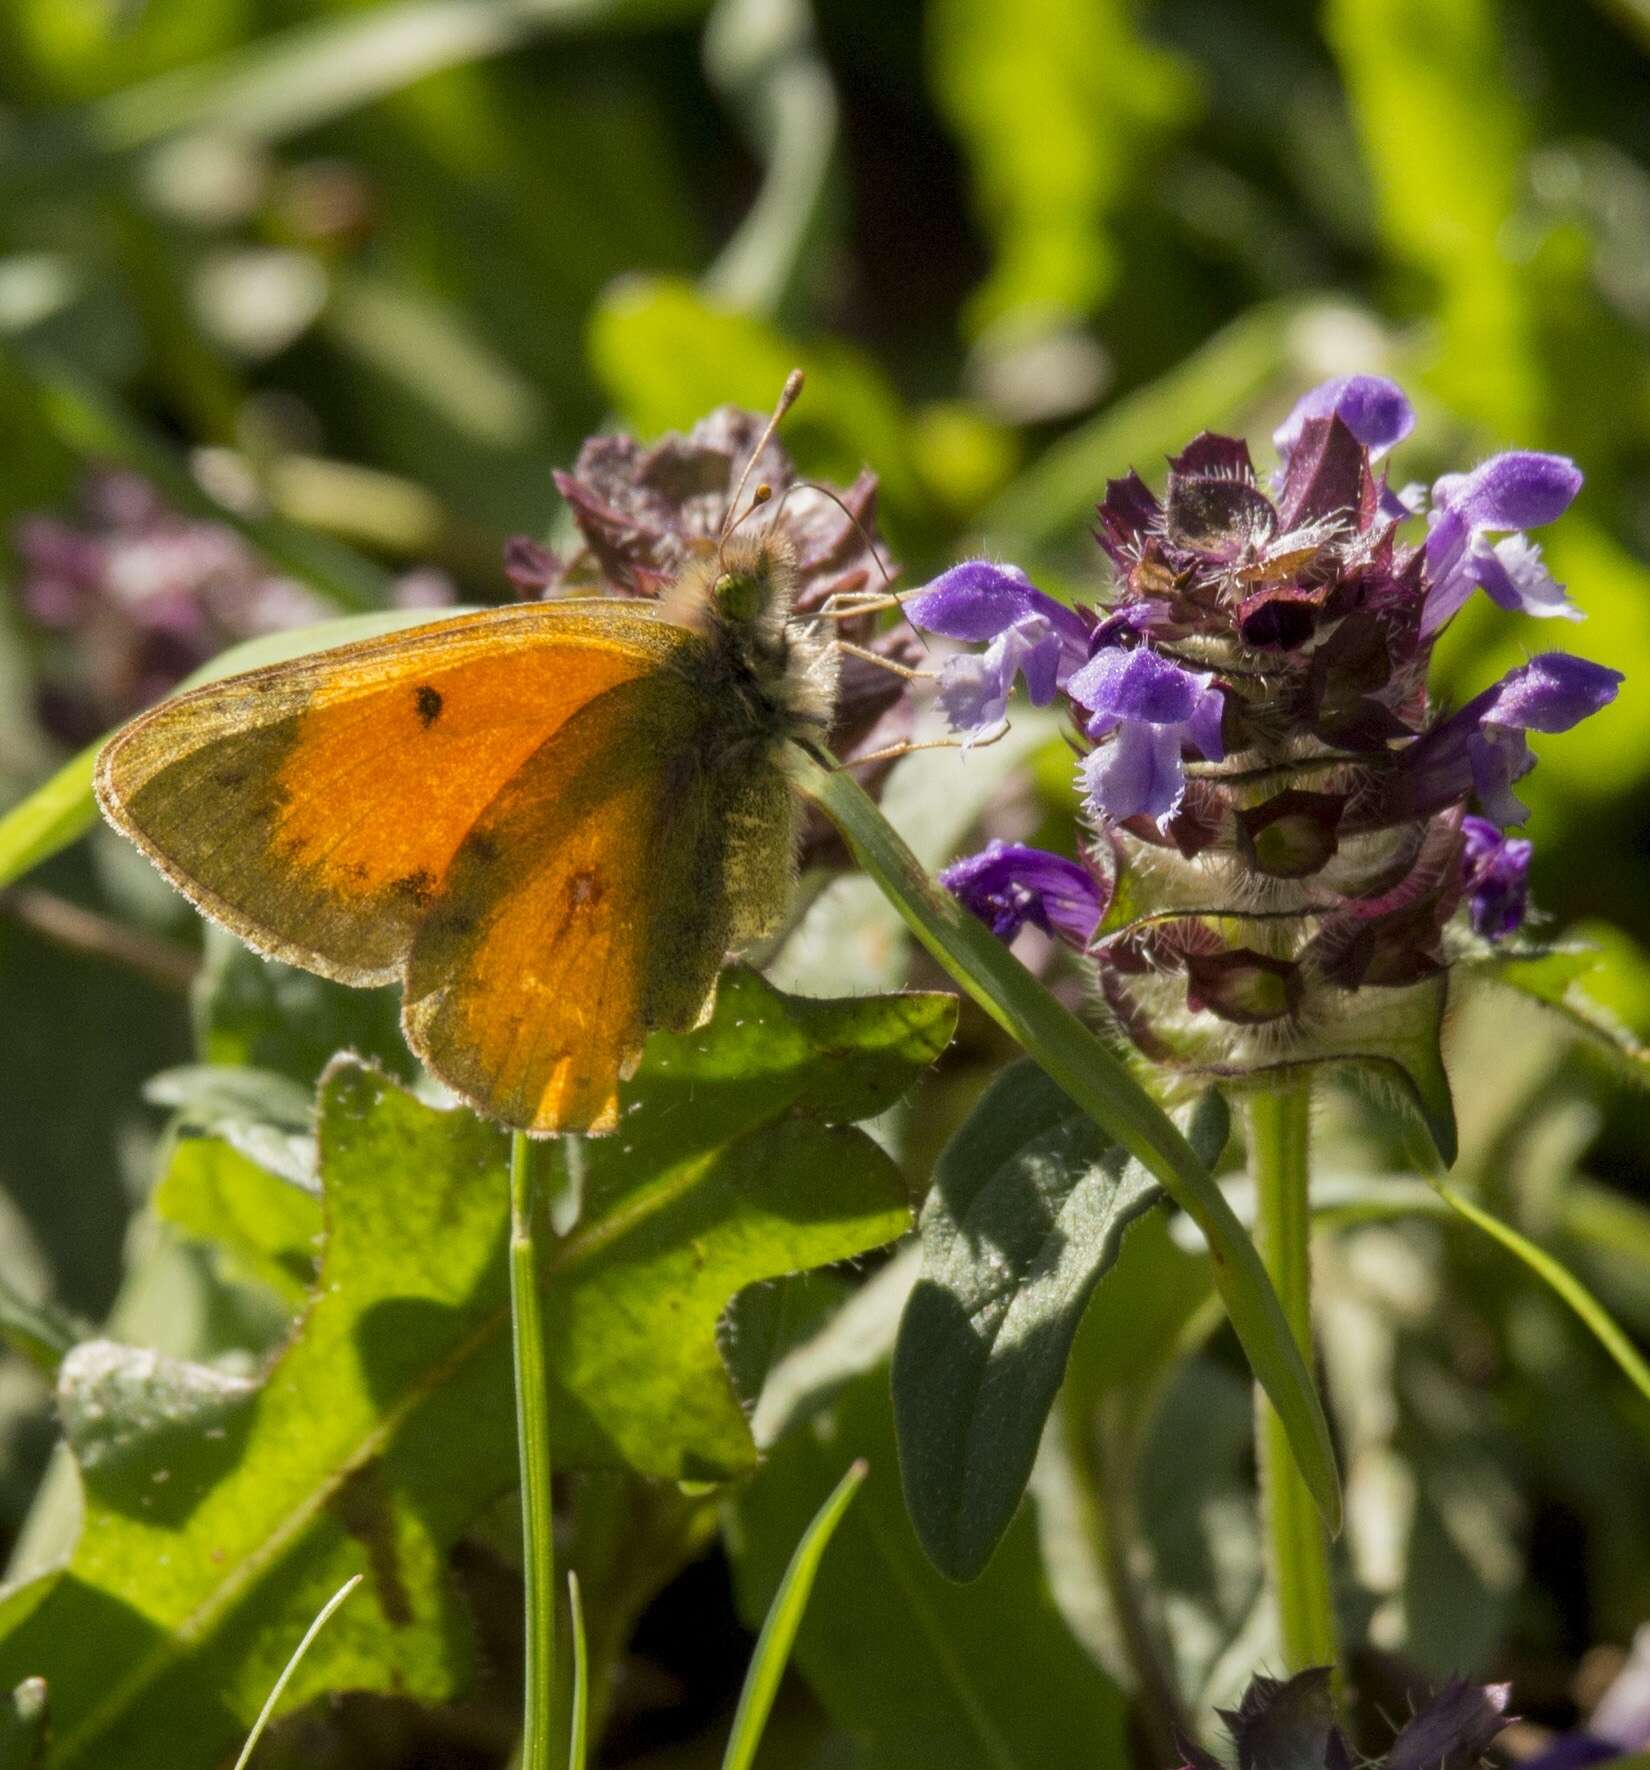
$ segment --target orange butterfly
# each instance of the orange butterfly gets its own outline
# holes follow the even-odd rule
[[[794,618],[796,555],[784,535],[730,536],[732,505],[720,542],[703,546],[657,603],[594,598],[492,608],[217,681],[157,706],[114,735],[97,760],[96,791],[102,810],[198,908],[262,952],[354,986],[402,980],[404,1034],[428,1068],[483,1113],[535,1134],[613,1129],[619,1081],[633,1070],[650,1029],[688,1029],[707,1016],[725,953],[772,930],[785,909],[794,874],[796,807],[781,762],[787,743],[822,739],[832,720],[837,653],[808,618]],[[801,387],[793,374],[758,452]]]

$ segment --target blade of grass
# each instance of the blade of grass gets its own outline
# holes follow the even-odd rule
[[[745,1679],[721,1770],[750,1770],[827,1545],[867,1474],[868,1467],[862,1459],[851,1466],[812,1521],[793,1554],[765,1620]]]
[[[80,838],[98,821],[92,786],[95,761],[102,738],[73,757],[35,791],[0,818],[0,890],[9,885]]]
[[[1650,1366],[1606,1308],[1567,1267],[1516,1229],[1441,1182],[1435,1189],[1452,1209],[1516,1256],[1574,1312],[1637,1390],[1650,1401]]]
[[[301,24],[222,54],[133,84],[63,118],[52,118],[11,142],[0,164],[0,189],[61,183],[76,174],[191,130],[225,130],[244,140],[274,143],[292,137],[388,96],[433,73],[507,51],[537,33],[588,26],[639,11],[621,0],[405,0],[350,15]]]
[[[1328,1427],[1314,1383],[1258,1253],[1220,1190],[1172,1122],[1113,1054],[1039,983],[987,929],[936,886],[877,808],[846,772],[792,746],[792,779],[838,828],[863,871],[878,884],[924,946],[976,1002],[1113,1138],[1143,1163],[1202,1230],[1210,1248],[1213,1276],[1253,1371],[1285,1426],[1297,1464],[1331,1534],[1339,1531],[1341,1511],[1339,1480]]]
[[[586,1770],[589,1703],[589,1677],[588,1652],[579,1581],[576,1572],[568,1573],[568,1589],[573,1667],[568,1770]]]
[[[250,1759],[288,1684],[306,1653],[328,1621],[361,1582],[364,1576],[357,1572],[328,1601],[311,1624],[278,1678],[255,1722],[233,1770],[245,1770]]]

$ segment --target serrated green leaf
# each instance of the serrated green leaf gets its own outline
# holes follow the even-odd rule
[[[744,1489],[726,1525],[740,1606],[749,1622],[761,1616],[822,1489],[838,1474],[846,1457],[862,1456],[871,1466],[864,1490],[841,1523],[818,1575],[813,1604],[797,1635],[795,1661],[834,1721],[861,1744],[863,1770],[958,1770],[962,1766],[1009,1770],[1085,1770],[1126,1761],[1123,1698],[1114,1684],[1078,1645],[1052,1603],[1030,1515],[1017,1517],[983,1577],[967,1587],[947,1582],[928,1561],[907,1517],[898,1482],[886,1363],[840,1387],[832,1402],[786,1432],[772,1448],[761,1478]]]
[[[118,1763],[126,1770],[209,1766],[251,1723],[300,1632],[350,1573],[365,1571],[367,1584],[302,1665],[287,1698],[294,1704],[323,1689],[391,1690],[422,1701],[449,1699],[467,1672],[467,1622],[444,1577],[445,1553],[457,1534],[516,1478],[505,1275],[507,1137],[467,1112],[434,1110],[360,1062],[340,1060],[324,1080],[317,1119],[327,1238],[313,1302],[289,1345],[259,1384],[106,1345],[65,1384],[65,1409],[88,1452],[86,1526],[69,1567],[29,1600],[0,1648],[0,1678],[44,1672],[54,1688],[54,1766]],[[857,1255],[892,1238],[910,1222],[903,1181],[888,1156],[842,1118],[883,1111],[948,1041],[956,1009],[951,997],[912,995],[844,1003],[791,1001],[747,971],[726,976],[712,1023],[691,1035],[655,1039],[625,1096],[622,1134],[586,1145],[588,1182],[579,1229],[543,1250],[561,1466],[619,1465],[662,1477],[726,1478],[755,1460],[748,1428],[715,1348],[716,1318],[732,1293],[753,1281]]]
[[[939,1160],[933,1189],[920,1217],[923,1271],[904,1312],[893,1362],[893,1392],[905,1495],[918,1535],[938,1568],[953,1580],[972,1580],[984,1569],[1020,1503],[1085,1305],[1117,1257],[1128,1224],[1162,1196],[1162,1187],[1032,1062],[1021,1062],[998,1076]],[[1217,1159],[1230,1129],[1224,1101],[1211,1091],[1189,1125],[1189,1140],[1205,1166]]]

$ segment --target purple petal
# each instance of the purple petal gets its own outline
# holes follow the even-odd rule
[[[1463,820],[1462,875],[1468,898],[1470,920],[1475,931],[1492,942],[1512,934],[1523,922],[1527,909],[1527,877],[1533,848],[1529,840],[1507,837],[1491,821],[1469,816]]]
[[[937,695],[954,730],[978,731],[1002,721],[1015,680],[1023,672],[1032,704],[1045,706],[1054,698],[1064,657],[1062,640],[1042,614],[1030,614],[999,634],[983,654],[967,654],[949,659],[941,674]]]
[[[1565,457],[1528,451],[1515,451],[1494,456],[1465,476],[1451,475],[1434,483],[1435,505],[1458,514],[1472,529],[1498,531],[1522,530],[1555,521],[1568,507],[1581,488],[1584,478],[1574,462]]]
[[[1477,583],[1503,608],[1541,618],[1558,617],[1577,621],[1585,617],[1569,600],[1564,586],[1558,583],[1544,565],[1540,547],[1519,533],[1507,537],[1492,547],[1480,546],[1469,555],[1469,564]]]
[[[1097,713],[1158,725],[1178,725],[1192,718],[1200,698],[1212,685],[1212,675],[1191,673],[1144,645],[1128,650],[1117,647],[1105,647],[1069,678],[1065,687],[1073,700]]]
[[[1487,727],[1471,734],[1467,743],[1467,757],[1470,769],[1472,788],[1485,812],[1499,825],[1522,824],[1528,816],[1528,809],[1511,791],[1512,785],[1534,767],[1535,761],[1522,731]]]
[[[1304,394],[1272,437],[1281,461],[1286,465],[1308,420],[1338,416],[1375,461],[1410,434],[1415,424],[1414,410],[1400,388],[1391,381],[1371,374],[1332,378]]]
[[[1509,673],[1491,693],[1494,697],[1481,715],[1486,725],[1551,733],[1566,731],[1613,701],[1624,678],[1623,673],[1567,653],[1551,652],[1538,655],[1527,664]]]
[[[1224,692],[1212,686],[1203,691],[1184,730],[1185,738],[1209,761],[1221,761],[1225,755],[1223,726],[1226,702]]]
[[[974,643],[991,639],[1030,614],[1043,615],[1055,630],[1086,654],[1089,628],[1079,615],[1036,588],[1018,568],[975,559],[950,568],[920,593],[905,600],[902,611],[913,626],[946,637]]]
[[[1097,813],[1117,821],[1144,814],[1161,822],[1173,815],[1185,790],[1179,726],[1125,722],[1108,744],[1086,757],[1080,767],[1088,801]]]
[[[994,840],[982,851],[952,864],[939,875],[941,884],[1000,938],[1010,941],[1028,921],[1049,933],[1059,934],[1080,947],[1087,947],[1106,908],[1107,898],[1092,875],[1080,865],[1064,857],[1022,845]]]
[[[980,732],[1004,719],[1013,678],[1005,672],[1006,646],[997,641],[984,653],[965,653],[950,658],[941,671],[936,695],[953,731]]]

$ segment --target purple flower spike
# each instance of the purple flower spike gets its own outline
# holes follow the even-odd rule
[[[992,641],[985,653],[959,655],[948,662],[941,675],[939,698],[955,731],[978,732],[1002,720],[1016,678],[1023,673],[1033,705],[1046,705],[1088,654],[1089,627],[1082,617],[1036,588],[1019,569],[976,560],[953,567],[903,606],[909,621],[924,630],[961,641]]]
[[[1096,812],[1118,821],[1143,814],[1164,822],[1177,810],[1185,787],[1181,748],[1187,742],[1209,761],[1225,756],[1221,732],[1225,701],[1211,674],[1188,671],[1144,645],[1131,649],[1107,647],[1071,676],[1065,687],[1072,700],[1091,711],[1087,735],[1097,738],[1115,734],[1111,744],[1091,754],[1082,765],[1087,795]]]
[[[1434,634],[1461,608],[1475,587],[1482,587],[1499,606],[1539,617],[1582,618],[1545,567],[1538,548],[1519,531],[1552,522],[1566,510],[1583,485],[1580,470],[1566,457],[1529,452],[1509,452],[1491,458],[1469,474],[1445,476],[1433,485],[1434,507],[1424,553],[1431,586],[1422,614],[1422,634]],[[1488,536],[1509,531],[1508,538],[1492,545]]]
[[[1272,438],[1285,470],[1308,421],[1339,417],[1374,462],[1409,435],[1415,425],[1415,414],[1408,399],[1394,382],[1374,375],[1354,375],[1327,380],[1303,395]]]
[[[1082,948],[1089,944],[1105,910],[1108,898],[1088,870],[1067,858],[1026,846],[993,840],[986,849],[953,864],[940,874],[940,883],[1000,939],[1010,942],[1027,922]]]
[[[1478,934],[1494,942],[1516,932],[1527,912],[1527,877],[1533,846],[1528,840],[1504,836],[1494,823],[1471,815],[1463,820],[1462,876],[1468,899],[1471,924]]]

